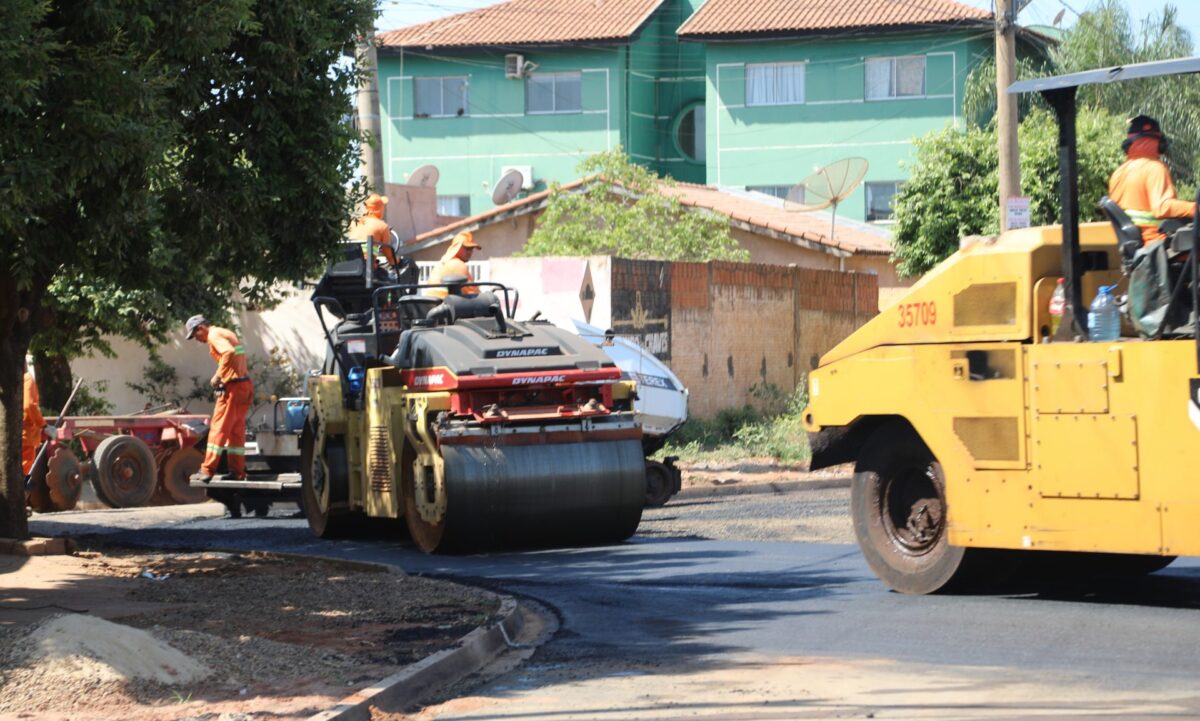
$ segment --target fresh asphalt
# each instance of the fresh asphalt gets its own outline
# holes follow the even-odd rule
[[[560,616],[561,630],[516,677],[493,682],[491,692],[533,693],[541,687],[605,676],[694,673],[714,670],[738,656],[881,660],[898,666],[976,667],[989,673],[1017,670],[1025,677],[1084,679],[1097,688],[1143,693],[1151,700],[1161,691],[1194,696],[1185,717],[1200,713],[1200,691],[1193,691],[1200,676],[1200,561],[1185,558],[1147,579],[1086,585],[1051,584],[985,595],[910,597],[888,592],[872,575],[854,546],[844,545],[642,537],[616,546],[455,556],[426,556],[405,543],[361,540],[326,542],[311,538],[303,521],[279,517],[233,520],[189,515],[179,509],[154,523],[139,509],[35,517],[34,533],[104,534],[115,541],[164,547],[249,549],[312,554],[393,564],[412,574],[425,574],[487,586],[540,601]]]

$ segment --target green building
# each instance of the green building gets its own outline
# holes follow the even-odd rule
[[[952,0],[513,0],[380,35],[379,66],[387,181],[403,184],[414,169],[430,163],[440,169],[439,208],[442,215],[468,215],[492,208],[495,183],[507,169],[520,169],[526,191],[576,179],[579,159],[621,144],[636,161],[675,179],[725,188],[758,190],[779,197],[818,168],[846,157],[863,157],[870,163],[863,183],[839,206],[839,217],[886,223],[897,184],[905,179],[915,137],[963,122],[963,90],[970,70],[994,52],[992,13]],[[1045,39],[1023,31],[1025,47]]]
[[[467,215],[491,209],[496,182],[510,168],[522,171],[525,191],[543,189],[549,182],[575,180],[581,158],[621,145],[634,159],[664,175],[699,183],[705,182],[704,115],[694,110],[703,107],[705,92],[703,45],[679,42],[674,31],[695,11],[689,0],[514,0],[379,35],[379,68],[386,181],[403,184],[414,170],[429,163],[439,168],[438,205],[441,215]]]
[[[913,138],[962,122],[962,103],[965,81],[972,68],[994,52],[992,13],[950,0],[895,2],[888,0],[847,0],[837,3],[796,0],[709,0],[677,32],[682,39],[703,44],[706,50],[707,184],[723,187],[745,187],[780,196],[815,170],[845,157],[865,157],[869,165],[864,182],[839,206],[838,215],[859,220],[884,221],[891,217],[890,202],[897,186],[907,175],[903,163],[913,158]]]

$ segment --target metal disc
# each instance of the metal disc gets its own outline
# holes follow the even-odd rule
[[[114,506],[124,508],[142,506],[149,501],[157,485],[157,469],[152,452],[144,442],[134,436],[116,435],[102,440],[95,453],[98,488],[102,489],[102,499]]]
[[[49,497],[54,509],[60,511],[69,510],[75,507],[80,497],[82,490],[82,480],[80,463],[76,455],[68,448],[60,446],[54,452],[49,459],[45,481],[48,488]]]
[[[160,474],[162,487],[174,502],[180,504],[188,504],[204,502],[209,498],[205,489],[190,486],[190,477],[199,472],[203,461],[203,455],[197,448],[182,448],[171,453],[162,465]]]

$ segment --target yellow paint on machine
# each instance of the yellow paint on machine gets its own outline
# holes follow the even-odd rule
[[[911,423],[942,466],[945,475],[949,542],[959,546],[1016,549],[1090,551],[1169,555],[1200,555],[1200,525],[1193,522],[1200,510],[1200,429],[1189,416],[1189,383],[1197,376],[1196,345],[1192,340],[1144,341],[1130,337],[1100,343],[1038,342],[1050,332],[1046,301],[1062,266],[1059,226],[1018,230],[967,246],[928,274],[903,298],[828,353],[809,379],[810,404],[805,423],[810,431],[849,426],[875,416],[902,417]],[[1097,223],[1081,225],[1081,250],[1100,266],[1121,267],[1110,225]],[[1099,285],[1119,281],[1119,270],[1096,270],[1084,275],[1084,299],[1090,301]]]

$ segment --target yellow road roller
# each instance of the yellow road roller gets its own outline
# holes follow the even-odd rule
[[[1162,568],[1179,555],[1200,555],[1200,342],[1194,329],[1200,284],[1194,254],[1197,222],[1143,247],[1139,228],[1109,199],[1097,199],[1111,222],[1079,224],[1075,127],[1075,91],[1082,85],[1200,72],[1200,57],[1103,69],[1015,83],[1008,92],[1039,92],[1055,110],[1059,125],[1062,225],[1011,230],[997,237],[963,239],[960,250],[925,276],[902,298],[825,355],[808,379],[810,404],[805,417],[815,468],[853,462],[852,517],[859,546],[873,571],[894,591],[923,594],[992,581],[1018,563],[1056,559],[1061,568],[1108,574],[1146,574]],[[1114,286],[1124,301],[1121,336],[1111,341],[1089,336],[1086,304],[1102,286]],[[1057,328],[1049,309],[1060,277],[1065,289],[1065,313]]]
[[[634,387],[600,348],[543,320],[514,320],[517,292],[501,285],[448,278],[435,285],[420,285],[410,273],[377,268],[353,245],[341,261],[330,266],[313,294],[329,348],[323,371],[309,379],[310,410],[301,438],[302,497],[310,528],[319,537],[335,537],[388,526],[407,531],[417,546],[430,553],[526,546],[558,546],[620,541],[632,535],[638,526],[647,492],[641,430],[633,415]],[[445,298],[424,295],[430,287],[445,290]]]

